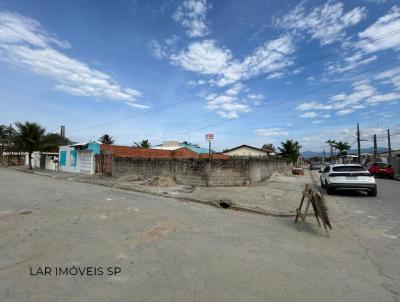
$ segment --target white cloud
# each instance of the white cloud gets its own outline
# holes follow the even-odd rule
[[[375,79],[379,80],[383,80],[382,84],[383,83],[385,84],[389,84],[393,85],[395,90],[400,90],[400,67],[395,67],[397,68],[393,68],[380,73],[376,76],[375,75]]]
[[[353,92],[349,94],[340,93],[331,97],[329,102],[333,107],[333,108],[338,110],[342,110],[348,107],[353,106],[353,107],[359,105],[362,101],[375,95],[377,90],[367,81],[361,81],[353,84]],[[356,107],[352,109],[357,109]]]
[[[326,105],[313,101],[311,102],[306,102],[301,104],[296,107],[295,106],[295,110],[301,111],[316,110],[331,110],[333,107],[330,105]]]
[[[247,98],[251,99],[252,100],[260,100],[264,99],[264,96],[260,94],[250,94],[246,96],[248,97]]]
[[[394,34],[394,37],[389,37],[384,39],[379,37],[387,35],[399,30],[400,26],[400,6],[394,6],[387,14],[379,18],[377,22],[376,22],[370,26],[365,30],[359,34],[362,44],[360,47],[366,52],[369,53],[383,50],[388,49],[399,49],[400,45],[400,39],[398,35]]]
[[[342,73],[370,63],[378,58],[374,53],[388,49],[399,50],[400,48],[400,37],[399,33],[400,23],[400,6],[393,6],[387,14],[379,18],[378,20],[363,31],[358,34],[359,40],[354,44],[348,42],[344,43],[344,46],[350,46],[350,50],[346,52],[343,60],[338,63],[327,63],[327,69],[328,73]]]
[[[151,40],[148,44],[148,47],[152,55],[158,59],[162,59],[166,57],[167,57],[168,54],[166,50],[159,42],[155,40]]]
[[[177,44],[179,40],[179,37],[177,35],[173,34],[169,37],[170,38],[165,39],[165,43],[169,46],[171,47]]]
[[[286,131],[284,131],[280,128],[269,128],[267,129],[256,129],[255,132],[256,134],[267,137],[276,136],[287,136],[290,134]]]
[[[205,99],[207,100],[207,109],[215,111],[222,117],[227,118],[235,118],[239,117],[239,113],[247,112],[252,111],[250,107],[245,101],[240,98],[239,93],[244,87],[242,84],[238,83],[233,86],[225,91],[224,93],[219,95],[215,94],[206,95]]]
[[[336,114],[340,116],[349,114],[355,111],[353,110],[355,109],[344,109],[337,111],[337,112]]]
[[[399,93],[389,92],[391,93],[381,94],[375,95],[366,100],[367,103],[372,103],[370,104],[385,102],[390,102],[400,100],[400,93]]]
[[[266,74],[274,76],[278,72],[282,72],[289,66],[293,64],[293,60],[290,55],[294,52],[295,48],[290,36],[284,36],[273,40],[267,41],[250,55],[246,57],[241,61],[233,58],[231,51],[227,48],[217,47],[215,40],[206,40],[191,43],[187,49],[170,56],[172,63],[183,67],[184,69],[206,75],[213,75],[217,77],[216,85],[223,86],[260,75],[261,74]]]
[[[222,74],[224,70],[228,65],[232,57],[230,50],[223,48],[217,47],[214,40],[203,40],[203,41],[191,43],[187,49],[176,54],[171,55],[170,60],[171,58],[172,63],[179,65],[188,70],[196,72],[207,75],[213,75]]]
[[[40,24],[36,21],[11,12],[3,11],[0,14],[0,59],[21,68],[27,69],[35,73],[51,79],[56,82],[55,89],[74,95],[92,97],[99,99],[104,99],[115,100],[137,105],[134,100],[142,94],[134,88],[123,88],[113,79],[108,74],[89,67],[88,65],[78,60],[72,58],[55,49],[53,46],[64,47],[69,47],[68,42],[61,41],[56,36],[45,31]]]
[[[330,44],[336,41],[342,41],[345,37],[345,32],[346,28],[355,25],[365,18],[366,14],[366,9],[363,7],[357,7],[346,13],[343,8],[343,4],[340,2],[327,1],[324,5],[315,8],[311,11],[307,13],[303,2],[298,5],[286,15],[281,18],[276,19],[274,23],[276,27],[287,29],[291,29],[296,35],[304,31],[314,39],[318,39],[322,45]]]
[[[311,111],[312,112],[307,112],[300,115],[301,118],[314,118],[318,116],[319,115],[315,112]]]
[[[207,5],[206,0],[186,0],[178,7],[173,16],[174,20],[180,22],[186,29],[186,33],[188,36],[193,38],[202,37],[209,33],[209,29],[206,20]]]

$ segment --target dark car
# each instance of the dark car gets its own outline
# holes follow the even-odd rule
[[[311,163],[310,168],[310,170],[321,170],[321,165],[318,163]]]
[[[393,178],[394,176],[394,171],[393,167],[389,164],[385,163],[371,163],[368,167],[368,171],[372,174],[377,176]]]

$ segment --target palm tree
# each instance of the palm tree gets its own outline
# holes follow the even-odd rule
[[[17,146],[24,151],[28,151],[29,161],[29,169],[32,169],[31,156],[33,152],[36,148],[39,148],[46,130],[38,124],[33,122],[26,122],[24,123],[18,122],[14,125],[16,125],[17,129],[16,142]]]
[[[115,143],[114,142],[113,137],[108,134],[105,134],[103,135],[97,140],[103,144],[111,145]]]
[[[330,145],[330,153],[332,159],[333,156],[333,147],[335,146],[336,142],[335,140],[330,139],[325,142]]]
[[[143,148],[150,148],[151,144],[150,144],[148,139],[144,140],[140,141],[142,142],[134,142],[134,144],[136,147]]]
[[[335,143],[335,147],[339,150],[339,156],[346,155],[348,150],[350,150],[350,145],[346,142],[345,142],[340,141]]]
[[[286,140],[286,142],[281,142],[282,147],[279,147],[279,149],[283,158],[285,158],[287,161],[294,162],[292,163],[296,162],[299,156],[299,149],[301,148],[300,144],[296,141],[293,141],[293,139],[289,140]]]

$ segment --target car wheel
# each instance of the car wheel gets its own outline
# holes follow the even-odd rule
[[[322,181],[323,180],[320,180],[320,184],[321,188],[324,188],[325,187]]]
[[[368,191],[368,196],[373,196],[373,197],[377,196],[377,189],[372,190],[374,191]]]
[[[325,186],[328,196],[329,195],[331,195],[335,193],[335,190],[331,187],[328,185]]]

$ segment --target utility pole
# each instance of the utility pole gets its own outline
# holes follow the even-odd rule
[[[360,137],[359,123],[357,123],[357,137],[358,153],[358,163],[361,164],[361,152]]]
[[[391,155],[391,148],[390,133],[390,129],[387,129],[388,143],[388,155],[390,161]]]
[[[65,127],[63,124],[60,129],[60,136],[63,138],[65,138]]]
[[[377,136],[375,133],[373,137],[374,143],[374,159],[376,162],[377,156]]]

